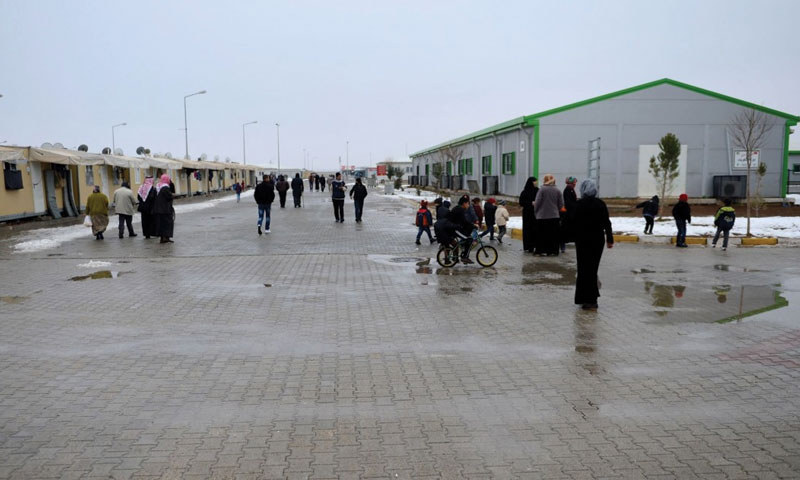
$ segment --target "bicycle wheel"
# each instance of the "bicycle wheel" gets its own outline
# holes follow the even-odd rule
[[[498,258],[498,254],[496,249],[491,246],[486,245],[479,248],[476,253],[476,259],[479,264],[484,267],[488,267],[493,266],[496,262]]]
[[[440,249],[437,254],[437,262],[443,267],[450,267],[454,266],[457,262],[457,258],[450,247],[445,246]]]

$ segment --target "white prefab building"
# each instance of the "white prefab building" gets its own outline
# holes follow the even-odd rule
[[[554,173],[560,186],[566,177],[596,178],[603,197],[648,197],[656,193],[656,183],[648,171],[650,157],[659,153],[658,142],[667,133],[675,133],[682,145],[678,175],[670,196],[686,193],[692,197],[742,196],[746,170],[746,153],[736,146],[731,134],[731,126],[738,113],[751,109],[762,112],[771,127],[763,146],[757,153],[757,161],[767,165],[762,194],[767,197],[785,197],[790,175],[788,142],[791,128],[800,121],[799,117],[669,79],[663,79],[550,110],[517,118],[412,154],[412,182],[421,185],[435,185],[434,164],[443,170],[442,187],[469,190],[486,194],[518,195],[528,177]]]

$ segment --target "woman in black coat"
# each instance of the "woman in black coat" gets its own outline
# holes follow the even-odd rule
[[[537,177],[529,177],[522,192],[519,197],[519,203],[522,209],[523,251],[534,253],[535,245],[536,217],[534,211],[534,201],[539,190],[536,185]]]
[[[165,173],[161,178],[160,182],[157,187],[158,192],[155,201],[153,211],[156,221],[156,234],[161,238],[160,243],[174,243],[170,238],[173,236],[175,215],[173,204],[173,196],[170,187],[170,177]]]
[[[600,295],[597,274],[604,247],[612,248],[614,242],[612,229],[606,204],[597,197],[597,188],[595,182],[590,179],[585,179],[580,186],[581,199],[576,204],[574,220],[574,231],[576,244],[577,272],[576,288],[574,302],[581,305],[584,310],[594,310],[598,308],[597,299]]]
[[[156,236],[155,219],[153,212],[156,196],[156,189],[154,188],[152,176],[146,176],[143,183],[138,190],[138,210],[141,214],[142,228],[145,238],[148,239],[152,236]]]

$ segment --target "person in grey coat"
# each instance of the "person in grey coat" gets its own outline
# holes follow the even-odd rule
[[[544,176],[543,181],[543,186],[539,189],[534,202],[534,208],[537,224],[536,254],[540,255],[557,256],[559,253],[559,231],[560,213],[564,205],[563,193],[555,186],[555,177],[549,174]]]
[[[116,190],[113,196],[113,201],[119,220],[119,238],[124,238],[124,229],[126,224],[129,233],[129,237],[136,237],[137,235],[134,231],[132,224],[132,218],[136,211],[137,200],[131,190],[128,181],[124,181],[119,189]]]

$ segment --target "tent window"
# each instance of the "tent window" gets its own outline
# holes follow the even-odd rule
[[[141,169],[137,168],[134,168],[134,171],[135,183],[140,184],[141,182]]]
[[[85,167],[85,177],[86,185],[91,186],[95,185],[94,184],[94,177],[93,166],[89,165]]]

